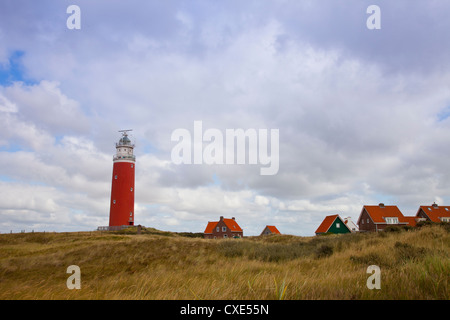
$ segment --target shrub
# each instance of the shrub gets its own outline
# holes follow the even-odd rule
[[[426,249],[424,248],[418,248],[410,245],[406,243],[399,242],[397,241],[394,246],[395,252],[396,257],[399,262],[403,262],[409,260],[416,260],[422,258],[426,253]]]
[[[413,227],[406,225],[399,226],[395,225],[389,225],[391,226],[387,226],[384,230],[384,232],[399,232],[412,230]]]
[[[330,256],[333,254],[333,247],[329,245],[325,244],[322,244],[316,251],[316,257],[318,258],[322,258]]]
[[[380,255],[379,254],[374,252],[370,252],[370,253],[360,256],[350,256],[350,261],[351,261],[357,264],[370,265],[376,265],[381,266],[381,265],[385,266],[387,265],[387,261]]]

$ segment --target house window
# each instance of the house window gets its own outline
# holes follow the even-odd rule
[[[366,222],[369,223],[369,219],[368,218]]]
[[[226,232],[227,230],[227,228],[226,227],[222,227],[222,232]]]
[[[224,233],[223,238],[227,238],[228,237],[226,233],[225,235]]]
[[[448,217],[441,217],[441,221],[444,222],[450,222],[450,218]]]
[[[340,223],[336,223],[336,228],[340,228]]]
[[[396,217],[388,217],[386,218],[385,219],[386,223],[389,224],[398,224],[398,218]]]
[[[364,220],[363,219],[361,220],[362,224],[364,224]]]
[[[220,229],[218,228],[220,227],[216,227],[216,232],[219,232]]]

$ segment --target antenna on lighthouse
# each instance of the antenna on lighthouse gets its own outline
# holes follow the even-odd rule
[[[117,132],[122,132],[123,135],[127,135],[128,130],[129,131],[133,131],[133,129],[129,129],[125,130],[120,130]]]

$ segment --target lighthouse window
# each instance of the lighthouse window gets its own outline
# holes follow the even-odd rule
[[[117,175],[115,175],[115,179],[117,179]]]
[[[133,168],[133,164],[131,164],[131,168]]]
[[[113,200],[113,204],[117,203],[116,202],[116,200]]]
[[[132,212],[130,212],[130,218],[132,216]]]
[[[133,188],[131,186],[130,191],[133,191]]]

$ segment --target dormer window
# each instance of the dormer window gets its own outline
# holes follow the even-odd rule
[[[387,224],[398,224],[398,218],[396,217],[386,217],[385,220]]]

